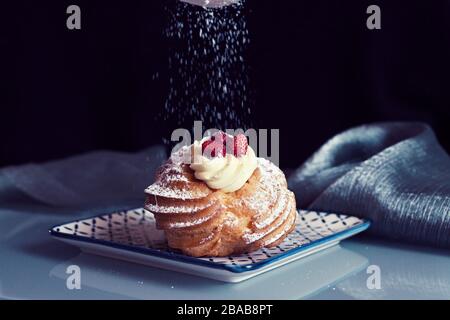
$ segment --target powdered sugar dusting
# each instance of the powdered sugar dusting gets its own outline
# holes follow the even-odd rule
[[[190,206],[160,206],[156,203],[157,204],[148,204],[146,205],[146,209],[152,212],[157,213],[173,214],[184,213],[194,214],[207,208],[211,206],[211,205],[215,202],[211,201],[204,205]]]
[[[217,233],[212,232],[214,233],[210,233],[207,237],[203,238],[200,242],[200,245],[204,244],[212,240],[216,234]]]
[[[189,181],[187,177],[181,174],[172,174],[174,175],[170,175],[164,180],[169,183],[172,182],[184,182],[189,183]]]
[[[211,215],[212,216],[207,216],[196,219],[192,221],[180,222],[169,223],[169,227],[174,228],[183,228],[198,225],[207,221],[213,216]]]
[[[145,191],[148,194],[168,198],[186,200],[200,199],[206,197],[209,193],[199,191],[195,192],[191,190],[185,189],[179,189],[171,188],[167,186],[160,185],[156,183],[147,188]]]
[[[272,214],[269,215],[265,220],[258,222],[255,223],[255,226],[259,229],[263,228],[269,225],[282,213],[283,213],[283,209],[285,209],[288,198],[288,194],[287,192],[283,192],[280,197],[279,201],[277,203],[276,207],[273,209]]]
[[[292,225],[290,224],[286,224],[282,230],[282,231],[276,234],[272,237],[264,241],[263,246],[266,246],[278,240],[292,228]]]
[[[275,165],[271,163],[267,160],[262,158],[258,158],[258,166],[260,170],[261,174],[260,181],[260,185],[254,194],[249,197],[242,199],[243,205],[248,207],[256,212],[256,217],[260,215],[265,214],[270,206],[277,201],[278,193],[283,190],[282,181],[285,179],[283,173]]]
[[[253,243],[254,242],[260,239],[269,234],[282,225],[287,219],[292,210],[292,205],[290,201],[285,209],[281,218],[277,223],[273,225],[267,230],[265,232],[247,233],[243,235],[243,238],[247,244]],[[280,210],[280,211],[284,209],[284,205]]]
[[[148,194],[168,198],[185,200],[200,199],[209,195],[210,191],[206,188],[196,188],[192,187],[193,181],[189,180],[183,160],[183,156],[188,148],[182,148],[171,156],[170,161],[163,166],[156,182],[144,190]]]
[[[239,224],[239,220],[237,216],[231,212],[227,212],[223,223],[227,226],[232,228],[238,225]]]

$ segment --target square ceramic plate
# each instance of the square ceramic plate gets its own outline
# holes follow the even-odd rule
[[[131,210],[102,215],[53,227],[50,231],[51,235],[60,240],[74,245],[86,252],[133,262],[228,282],[239,282],[338,244],[342,240],[365,230],[369,227],[370,222],[351,216],[300,210],[296,228],[279,246],[272,248],[264,248],[251,253],[218,258],[214,257],[196,258],[187,256],[168,248],[162,231],[156,229],[153,215],[141,208]]]

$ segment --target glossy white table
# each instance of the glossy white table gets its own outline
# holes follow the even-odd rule
[[[441,250],[383,242],[363,236],[344,241],[340,245],[239,284],[229,284],[187,275],[80,253],[78,249],[52,239],[48,233],[49,226],[97,213],[88,210],[78,215],[72,210],[45,207],[36,203],[23,204],[0,201],[0,298],[7,299],[165,299],[380,299],[413,299],[417,298],[450,299],[450,252]],[[72,264],[81,268],[81,290],[69,290],[66,285],[66,268]],[[378,265],[381,270],[381,289],[368,289],[366,282],[369,275],[366,271],[369,265]]]

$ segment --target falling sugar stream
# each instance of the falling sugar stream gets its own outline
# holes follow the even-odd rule
[[[231,129],[238,128],[246,129],[252,125],[250,116],[253,102],[252,95],[249,89],[248,69],[245,56],[246,49],[249,43],[249,36],[244,9],[244,3],[241,2],[221,8],[204,8],[182,2],[177,1],[166,7],[168,19],[165,35],[169,43],[169,90],[164,109],[162,119],[171,123],[176,123],[179,127],[191,128],[195,120],[201,120],[205,128]]]

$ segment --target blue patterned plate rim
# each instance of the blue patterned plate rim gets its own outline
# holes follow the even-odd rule
[[[137,253],[155,256],[167,259],[176,260],[185,263],[223,270],[235,273],[240,273],[257,270],[275,262],[279,261],[308,249],[311,249],[327,242],[340,239],[344,236],[348,238],[369,228],[371,222],[366,219],[361,219],[362,223],[344,230],[289,250],[261,261],[246,265],[226,265],[197,258],[170,251],[164,251],[156,249],[132,246],[93,238],[61,233],[55,230],[67,224],[79,222],[85,220],[102,217],[109,214],[100,214],[97,215],[53,226],[49,230],[50,235],[54,237],[78,241],[105,246],[121,250],[130,251]],[[121,210],[120,212],[136,210],[140,210],[142,208],[133,208],[135,209]]]

